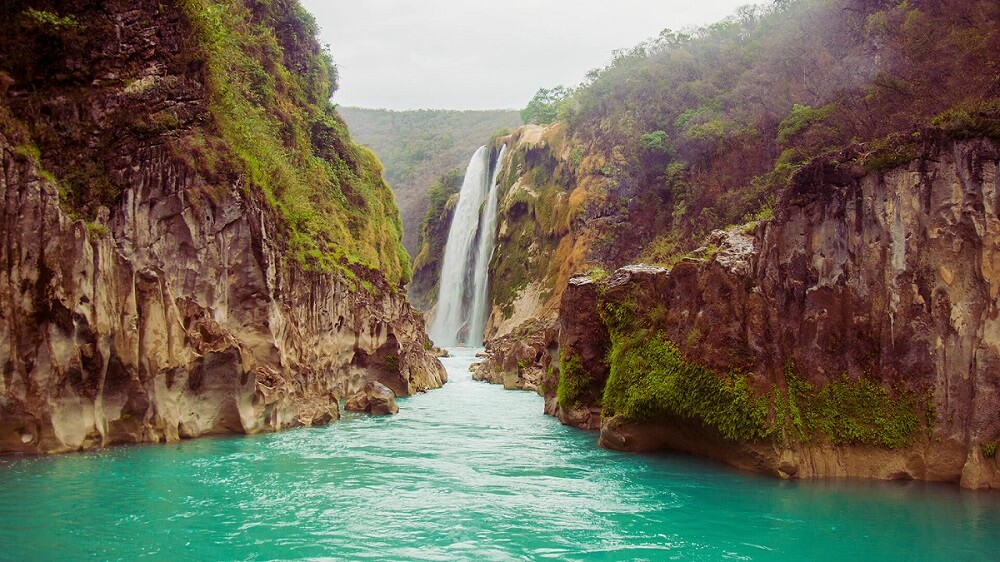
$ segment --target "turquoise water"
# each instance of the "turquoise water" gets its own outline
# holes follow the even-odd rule
[[[784,482],[743,473],[685,456],[633,456],[597,449],[595,434],[567,428],[542,414],[540,397],[471,381],[466,369],[472,358],[466,355],[447,359],[451,382],[444,389],[402,400],[398,416],[379,418],[349,415],[334,425],[260,436],[195,440],[169,445],[123,447],[90,453],[43,458],[0,458],[0,558],[16,560],[138,559],[317,559],[526,560],[543,558],[577,560],[997,560],[1000,555],[1000,494],[961,492],[957,487],[914,483]]]

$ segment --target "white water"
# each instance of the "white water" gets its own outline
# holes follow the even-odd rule
[[[429,329],[430,338],[439,346],[453,346],[466,342],[466,337],[459,338],[467,320],[463,313],[468,275],[470,271],[471,250],[479,224],[479,211],[487,191],[487,175],[489,171],[489,152],[484,145],[476,151],[467,168],[449,231],[442,267],[436,313]]]
[[[507,148],[504,144],[498,154],[489,185],[489,191],[482,215],[478,247],[475,256],[475,262],[473,280],[473,301],[469,318],[469,344],[478,345],[482,343],[489,311],[488,298],[488,268],[494,248],[496,233],[496,219],[498,203],[498,177]]]

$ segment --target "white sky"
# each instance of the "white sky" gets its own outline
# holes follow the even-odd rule
[[[300,0],[314,15],[321,28],[320,42],[328,45],[340,72],[340,88],[333,100],[340,105],[398,109],[490,109],[523,107],[540,87],[578,84],[589,69],[603,66],[610,61],[612,50],[631,47],[666,28],[679,29],[719,21],[753,0],[505,0],[489,3],[476,0]]]

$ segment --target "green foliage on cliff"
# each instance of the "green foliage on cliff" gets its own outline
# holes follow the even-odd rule
[[[77,18],[72,15],[60,16],[59,14],[45,10],[40,10],[32,8],[28,8],[23,13],[22,17],[33,25],[57,31],[62,30],[78,28],[80,24]]]
[[[635,302],[627,300],[619,302],[604,302],[600,313],[611,337],[611,346],[608,356],[610,371],[603,395],[603,416],[619,415],[632,422],[695,422],[716,431],[726,439],[736,441],[756,441],[771,436],[774,430],[769,422],[769,403],[767,397],[757,395],[750,386],[746,376],[739,373],[720,375],[683,357],[679,349],[659,332],[658,325],[663,310],[652,309],[640,312]]]
[[[786,387],[785,392],[776,391],[774,396],[775,412],[775,424],[781,428],[792,429],[795,440],[806,441],[818,435],[835,445],[872,445],[890,449],[902,448],[910,445],[923,429],[929,429],[933,424],[933,413],[928,398],[908,391],[891,391],[878,383],[863,377],[852,380],[844,376],[818,388],[794,374],[790,367],[786,367],[785,377]]]
[[[674,421],[694,421],[719,432],[726,440],[752,442],[768,437],[773,432],[768,420],[769,411],[767,398],[755,396],[746,376],[736,373],[720,376],[701,366],[686,360],[675,346],[658,334],[640,330],[630,334],[618,333],[612,334],[612,349],[609,356],[611,369],[604,393],[603,402],[605,415],[620,415],[628,420],[637,422]]]
[[[588,372],[584,369],[581,358],[577,356],[566,357],[560,353],[559,380],[557,390],[557,400],[562,408],[567,409],[575,407],[581,404],[592,404],[593,397],[586,396],[591,392],[592,381]]]
[[[981,451],[984,457],[991,459],[995,458],[997,453],[998,447],[998,443],[995,441],[988,441],[980,444]]]
[[[526,124],[548,124],[558,119],[563,120],[567,118],[572,114],[574,101],[571,96],[572,90],[561,85],[550,89],[546,88],[539,89],[520,114],[522,121]]]
[[[288,231],[290,255],[309,268],[344,268],[354,263],[383,273],[391,284],[408,281],[410,274],[408,257],[400,244],[401,224],[392,194],[382,179],[380,162],[370,150],[354,144],[329,101],[336,85],[336,71],[329,57],[316,43],[316,23],[296,1],[182,0],[182,6],[196,33],[196,49],[205,62],[205,74],[210,92],[210,107],[218,132],[237,161],[249,189],[262,192],[268,204],[283,218]]]
[[[912,140],[911,133],[931,126],[955,138],[1000,137],[1000,3],[986,0],[791,0],[744,7],[726,20],[681,34],[668,30],[634,48],[615,52],[610,65],[591,71],[582,85],[554,96],[543,90],[524,111],[539,123],[551,120],[557,106],[573,109],[564,113],[572,137],[592,155],[600,155],[608,164],[606,190],[620,208],[609,205],[602,212],[616,211],[618,228],[602,235],[635,241],[621,246],[633,254],[620,257],[627,262],[645,251],[669,261],[664,251],[682,255],[698,245],[709,231],[743,221],[773,200],[811,159],[834,157],[850,147],[864,169],[880,173],[913,159],[924,140]]]

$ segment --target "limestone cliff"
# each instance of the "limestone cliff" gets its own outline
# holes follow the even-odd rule
[[[252,433],[331,421],[339,416],[339,400],[375,379],[401,396],[442,385],[446,376],[440,363],[425,351],[430,343],[400,288],[406,277],[395,206],[375,164],[350,139],[328,104],[321,53],[310,30],[308,16],[294,1],[265,6],[250,2],[111,2],[99,9],[86,2],[61,3],[58,14],[43,3],[12,3],[2,9],[11,31],[0,44],[0,324],[0,452],[61,452],[128,442],[154,442],[217,433]],[[220,55],[244,54],[247,67],[269,68],[269,74],[243,74],[239,59],[220,66]],[[238,88],[247,77],[262,81],[258,92]],[[337,236],[340,223],[354,238]],[[272,125],[274,113],[286,124]]]
[[[1000,144],[986,140],[955,141],[929,130],[916,160],[886,172],[865,172],[847,152],[839,160],[820,159],[801,171],[779,201],[773,219],[714,233],[705,246],[672,267],[628,266],[605,278],[595,274],[571,278],[561,298],[558,340],[539,343],[554,357],[544,390],[547,411],[578,427],[601,428],[602,445],[636,452],[667,448],[697,453],[740,467],[786,477],[864,477],[952,481],[971,488],[1000,487],[1000,472],[995,455],[1000,432],[1000,402],[997,259]],[[497,359],[510,353],[509,346],[493,351]]]

